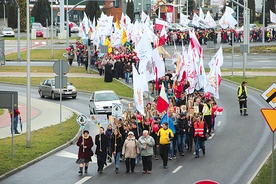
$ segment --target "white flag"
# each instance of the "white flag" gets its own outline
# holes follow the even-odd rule
[[[157,66],[158,73],[157,71],[158,76],[157,77],[159,78],[165,76],[165,64],[159,53],[157,48],[156,48],[152,51],[152,55],[153,65],[154,63],[156,68]]]
[[[192,23],[194,25],[197,27],[199,27],[199,19],[200,19],[196,13],[194,13]]]
[[[211,16],[209,11],[208,11],[205,17],[204,21],[206,24],[208,28],[212,28],[216,27],[216,23],[212,17]]]
[[[276,23],[276,14],[274,13],[270,10],[270,22]]]
[[[190,22],[189,18],[187,17],[189,16],[187,16],[182,13],[180,13],[180,24],[183,25],[188,25]]]
[[[200,20],[204,20],[204,14],[202,8],[200,6],[199,11],[199,16]]]
[[[143,78],[142,80],[141,75],[138,74],[137,70],[133,64],[132,66],[133,76],[133,80],[134,96],[134,100],[136,109],[143,115],[144,115],[144,110],[143,93],[143,85],[141,85],[141,81],[143,84]],[[147,85],[147,83],[145,80],[144,83],[145,81]]]
[[[237,24],[237,20],[232,16],[232,14],[225,12],[224,14],[219,21],[219,23],[223,29],[225,29],[229,27],[230,28],[235,29],[235,25]]]

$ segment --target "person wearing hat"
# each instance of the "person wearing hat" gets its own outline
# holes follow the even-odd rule
[[[79,163],[79,171],[78,173],[82,174],[83,172],[83,167],[85,164],[85,173],[87,173],[89,162],[91,162],[91,156],[93,156],[93,152],[92,149],[93,145],[93,141],[91,136],[89,136],[89,132],[88,130],[84,130],[83,133],[84,134],[80,136],[76,144],[77,144],[78,147],[79,145],[78,158],[76,162],[78,165]]]
[[[128,136],[123,145],[122,152],[122,156],[123,154],[125,158],[126,172],[127,173],[131,172],[134,173],[135,165],[135,160],[137,156],[140,152],[138,145],[138,141],[136,140],[133,132],[131,130],[129,133],[128,131]]]
[[[237,92],[239,104],[240,110],[240,115],[248,116],[247,111],[247,90],[246,83],[248,82],[243,81],[241,85],[238,88],[238,92]]]

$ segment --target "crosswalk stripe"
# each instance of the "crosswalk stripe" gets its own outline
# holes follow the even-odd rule
[[[86,176],[74,184],[82,184],[87,181],[91,178],[93,177],[91,176]]]

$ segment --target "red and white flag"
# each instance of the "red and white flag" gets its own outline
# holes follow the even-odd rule
[[[204,21],[209,28],[213,28],[216,27],[216,23],[210,14],[210,12],[208,11],[205,17]]]
[[[155,22],[155,30],[162,30],[163,25],[164,26],[168,26],[168,23],[165,21],[158,19],[156,19]]]
[[[163,83],[162,82],[162,87],[160,93],[160,95],[159,95],[156,107],[157,111],[159,111],[161,113],[165,111],[169,106],[169,104],[167,96],[165,92],[165,88]]]
[[[165,44],[166,38],[166,33],[165,26],[163,26],[161,31],[159,41],[158,46],[161,46]]]
[[[197,27],[199,27],[199,23],[200,19],[198,15],[195,13],[194,13],[192,21],[192,24],[196,26]]]

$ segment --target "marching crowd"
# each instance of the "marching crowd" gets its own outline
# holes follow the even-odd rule
[[[201,149],[203,157],[206,153],[205,146],[205,141],[211,136],[214,129],[216,113],[218,108],[214,99],[208,92],[197,91],[192,94],[187,95],[185,90],[189,85],[189,83],[181,85],[182,89],[177,90],[173,88],[173,81],[167,80],[162,81],[166,89],[166,93],[170,102],[168,110],[161,113],[156,110],[158,97],[152,102],[147,104],[144,109],[144,115],[137,111],[133,112],[125,110],[123,118],[116,119],[108,126],[106,130],[100,126],[100,133],[95,137],[94,142],[96,146],[95,153],[97,155],[98,171],[101,174],[107,161],[111,162],[114,158],[115,172],[117,175],[120,167],[120,163],[123,159],[125,163],[125,173],[135,172],[135,165],[142,159],[143,171],[141,172],[150,174],[152,171],[152,159],[162,159],[164,169],[167,169],[168,164],[168,160],[176,159],[177,154],[183,156],[187,153],[194,152],[196,159],[200,156]],[[83,166],[85,166],[85,172],[87,172],[88,164],[91,160],[93,143],[92,138],[88,135],[89,131],[84,131],[84,137],[80,136],[77,144],[79,147],[79,158],[77,162],[80,166],[79,174],[83,174]],[[171,74],[169,70],[165,78],[168,79]]]

